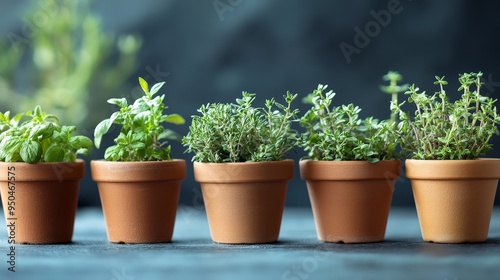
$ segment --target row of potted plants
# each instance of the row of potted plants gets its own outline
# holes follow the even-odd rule
[[[156,84],[150,88],[146,81],[138,78],[145,95],[130,104],[122,97],[109,101],[120,109],[96,126],[93,143],[99,148],[103,137],[115,123],[121,127],[114,146],[106,148],[104,159],[91,161],[92,177],[98,184],[109,241],[117,243],[144,243],[169,242],[172,236],[181,183],[186,175],[186,161],[172,159],[167,140],[181,139],[188,152],[194,153],[194,176],[201,186],[213,241],[232,244],[273,242],[278,239],[288,182],[293,176],[293,161],[284,159],[288,152],[298,145],[308,152],[308,157],[300,161],[300,176],[306,180],[319,239],[323,241],[353,243],[383,241],[395,183],[400,175],[400,158],[405,157],[406,174],[411,181],[423,238],[426,241],[450,243],[486,241],[500,170],[500,159],[477,159],[491,149],[491,137],[498,132],[499,116],[492,98],[480,94],[482,73],[465,73],[459,76],[461,98],[454,102],[449,101],[444,89],[447,83],[443,77],[435,77],[440,90],[431,96],[414,86],[398,85],[402,78],[397,72],[390,72],[383,78],[390,83],[380,89],[392,95],[390,119],[381,121],[371,117],[363,119],[359,116],[361,109],[353,104],[333,106],[335,93],[322,84],[303,100],[312,106],[302,117],[292,105],[298,94],[286,93],[283,104],[273,99],[267,100],[263,108],[254,107],[255,94],[244,92],[235,103],[202,105],[192,120],[188,134],[182,138],[174,132],[163,127],[163,123],[183,124],[185,119],[176,114],[165,114],[164,95],[156,95],[164,83]],[[37,107],[31,112],[10,117],[9,112],[0,115],[0,187],[6,222],[16,222],[15,243],[62,243],[71,241],[79,187],[78,180],[83,177],[84,161],[75,159],[77,154],[88,154],[93,142],[85,136],[71,136],[74,127],[59,126],[56,118]],[[414,114],[407,113],[397,96],[403,91],[416,107]],[[298,121],[306,132],[300,133],[292,128],[293,121]],[[23,116],[31,118],[21,123]]]

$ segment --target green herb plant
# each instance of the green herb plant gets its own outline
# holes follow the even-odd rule
[[[163,103],[165,95],[153,97],[165,83],[163,82],[155,84],[150,90],[148,84],[143,78],[139,77],[139,83],[145,95],[134,101],[130,106],[125,98],[113,98],[108,100],[108,103],[117,105],[120,109],[112,114],[109,118],[102,121],[96,126],[94,133],[96,147],[99,148],[101,143],[102,137],[107,134],[113,123],[121,126],[120,133],[114,141],[116,145],[108,147],[105,152],[105,159],[111,161],[152,161],[171,160],[171,148],[167,140],[180,140],[180,138],[173,130],[163,128],[163,123],[182,124],[186,121],[178,114],[164,114],[164,110],[168,108]]]
[[[187,147],[186,152],[194,152],[193,161],[218,163],[223,162],[247,162],[276,161],[283,160],[287,153],[298,144],[298,134],[291,126],[298,113],[298,109],[292,109],[291,104],[298,96],[288,92],[284,97],[286,105],[281,104],[272,99],[265,101],[265,108],[255,108],[251,106],[255,98],[255,94],[243,92],[242,98],[236,99],[236,103],[222,104],[209,104],[201,106],[198,111],[202,116],[193,116],[189,132],[182,140],[183,145]]]
[[[308,157],[313,160],[338,161],[348,161],[361,160],[374,163],[383,160],[387,160],[396,157],[396,148],[398,144],[398,138],[395,131],[396,123],[389,121],[380,121],[372,117],[362,119],[359,115],[361,108],[352,104],[336,106],[332,106],[332,101],[336,94],[332,90],[325,92],[328,86],[320,84],[317,88],[304,99],[304,102],[313,105],[300,120],[300,125],[307,130],[302,136],[300,144],[308,154]],[[397,85],[396,80],[396,90],[389,88],[386,92],[392,93],[400,89]]]
[[[466,73],[459,75],[460,86],[458,90],[462,92],[461,98],[453,102],[449,101],[444,88],[448,83],[441,77],[435,76],[436,80],[434,84],[439,85],[439,91],[430,96],[424,91],[420,92],[419,88],[412,85],[405,94],[408,95],[407,102],[415,104],[416,110],[412,117],[401,108],[405,102],[400,103],[392,102],[392,111],[399,115],[400,121],[399,125],[402,150],[414,159],[431,160],[448,160],[475,159],[484,154],[492,148],[490,141],[492,136],[499,133],[498,126],[500,122],[500,117],[497,112],[494,99],[481,95],[480,90],[482,85],[481,78],[484,73]]]
[[[0,113],[0,154],[0,161],[11,162],[24,162],[32,164],[40,162],[74,162],[78,154],[84,154],[88,156],[93,145],[91,140],[85,136],[70,136],[75,129],[75,126],[59,126],[57,118],[53,115],[43,112],[40,106],[36,106],[33,111],[18,114],[11,118],[9,111],[5,113]],[[22,122],[23,117],[31,118]]]

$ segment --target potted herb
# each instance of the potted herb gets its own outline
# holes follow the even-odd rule
[[[327,85],[320,85],[304,100],[312,105],[299,122],[306,130],[300,144],[308,153],[308,158],[300,161],[300,170],[301,178],[306,180],[319,240],[327,242],[357,243],[383,241],[385,234],[386,226],[396,179],[400,176],[400,161],[395,159],[398,140],[394,121],[379,121],[371,117],[362,120],[359,116],[361,109],[353,104],[336,106],[331,106],[335,94],[332,90],[325,92]],[[402,77],[395,71],[383,77],[392,83],[383,90],[397,97],[397,93],[405,88],[396,84]]]
[[[297,132],[290,127],[298,112],[291,109],[291,103],[298,97],[289,93],[285,96],[286,106],[272,100],[266,100],[265,108],[255,108],[251,105],[256,95],[244,92],[242,98],[236,100],[236,104],[204,104],[198,111],[202,116],[193,116],[189,132],[183,139],[183,143],[187,148],[187,152],[193,152],[194,170],[195,179],[200,182],[208,218],[212,240],[219,243],[241,244],[274,242],[278,239],[287,189],[287,181],[293,177],[293,160],[283,160],[286,155],[297,143]]]
[[[99,148],[103,135],[107,133],[113,124],[121,126],[118,136],[114,139],[115,145],[108,147],[105,152],[105,160],[95,160],[91,162],[92,177],[97,182],[107,228],[108,241],[115,243],[155,243],[171,241],[174,225],[181,184],[186,175],[186,165],[184,160],[172,159],[170,147],[164,139],[179,139],[173,131],[163,128],[162,123],[184,124],[184,119],[176,114],[164,114],[165,107],[163,103],[164,95],[154,97],[165,82],[155,84],[150,90],[147,82],[139,77],[139,83],[145,94],[129,105],[125,98],[117,98],[109,99],[108,103],[117,105],[120,109],[96,126],[94,134],[96,147]]]
[[[430,96],[413,85],[407,90],[408,102],[415,104],[416,110],[412,116],[402,109],[402,104],[393,101],[392,108],[394,113],[399,114],[400,122],[398,131],[403,151],[412,158],[405,161],[406,175],[411,181],[415,201],[423,238],[426,241],[446,243],[481,242],[486,240],[500,172],[500,159],[479,158],[492,148],[491,141],[493,135],[498,133],[498,126],[500,119],[495,106],[496,99],[480,95],[482,73],[466,73],[459,75],[461,98],[453,102],[449,101],[444,89],[447,84],[443,77],[436,77],[435,84],[439,85],[439,91]]]
[[[72,136],[75,126],[59,126],[57,118],[53,115],[43,112],[40,106],[36,106],[33,111],[22,113],[10,118],[10,112],[0,113],[0,178],[0,186],[3,207],[9,234],[9,242],[33,244],[71,243],[78,200],[79,182],[84,177],[84,161],[76,158],[78,154],[88,155],[93,142],[85,136]]]

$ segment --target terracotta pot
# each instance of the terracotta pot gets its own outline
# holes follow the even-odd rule
[[[181,185],[181,181],[186,177],[186,164],[184,160],[140,162],[113,162],[101,160],[91,162],[92,179],[97,182],[105,220],[106,224],[108,240],[114,243],[153,243],[170,242],[172,238]]]
[[[400,160],[381,161],[376,163],[371,163],[364,161],[324,161],[302,160],[300,164],[300,170],[301,178],[306,180],[316,226],[318,237],[321,241],[329,242],[352,243],[378,242],[384,239],[387,222],[395,183],[400,174]]]
[[[294,161],[290,160],[265,162],[221,163],[194,163],[194,172],[196,181],[200,182],[208,219],[212,240],[219,243],[240,244],[268,243],[277,241],[279,235],[287,188],[287,183],[293,176]]]
[[[35,164],[0,162],[0,185],[2,202],[8,230],[8,237],[17,243],[26,244],[41,244],[68,243],[72,241],[75,216],[78,202],[79,182],[83,177],[85,165],[83,160],[78,160],[73,163],[39,163]]]
[[[500,159],[481,159],[479,160],[407,160],[405,164],[406,168],[406,175],[411,181],[415,201],[423,239],[430,242],[447,243],[482,242],[486,240],[497,187],[500,176]]]

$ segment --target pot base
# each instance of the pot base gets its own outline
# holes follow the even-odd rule
[[[230,244],[256,244],[276,242],[279,236],[287,189],[287,181],[293,177],[293,160],[285,160],[284,161],[266,162],[222,163],[194,163],[195,179],[200,182],[212,239],[215,243]]]
[[[122,244],[166,243],[171,241],[174,227],[181,185],[181,180],[185,178],[186,170],[185,160],[138,162],[110,162],[97,160],[91,162],[93,180],[97,181],[106,225],[108,240],[113,243]]]
[[[477,160],[409,160],[405,161],[407,178],[411,179],[413,192],[423,240],[436,243],[473,243],[486,241],[497,187],[500,176],[500,159],[479,159]]]
[[[383,241],[384,237],[394,189],[395,180],[399,177],[400,161],[396,160],[381,161],[376,163],[371,163],[364,161],[325,161],[301,160],[300,165],[301,176],[306,182],[314,217],[318,239],[324,242],[341,243],[369,243]]]
[[[35,164],[0,162],[0,182],[1,196],[9,237],[13,236],[16,244],[58,244],[71,243],[73,233],[75,216],[77,208],[79,191],[79,180],[83,178],[85,165],[82,159],[75,162],[61,163],[39,163]],[[14,207],[14,209],[9,209],[9,203]]]

